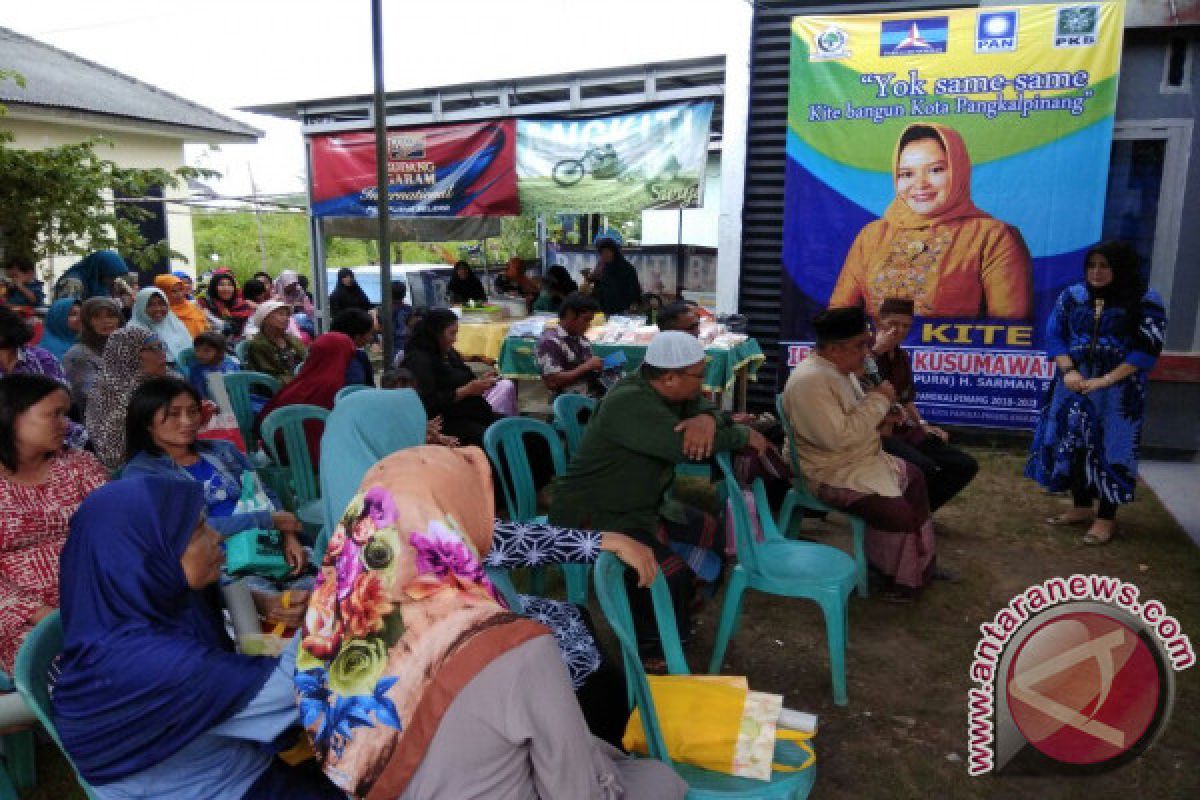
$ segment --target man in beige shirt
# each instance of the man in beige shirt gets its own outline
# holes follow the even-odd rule
[[[824,311],[814,320],[816,347],[792,373],[784,389],[784,411],[795,434],[795,458],[814,495],[830,505],[864,519],[868,526],[866,547],[869,564],[889,580],[883,595],[892,600],[909,600],[934,574],[934,538],[924,475],[915,467],[884,452],[879,428],[891,414],[896,398],[894,388],[886,381],[864,393],[856,376],[861,373],[872,342],[865,314],[860,308],[840,308]]]

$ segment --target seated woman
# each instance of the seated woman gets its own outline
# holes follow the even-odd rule
[[[357,281],[354,271],[349,268],[341,268],[337,274],[337,284],[329,296],[329,306],[330,314],[335,316],[342,311],[351,308],[357,308],[368,312],[374,307],[367,295]]]
[[[145,288],[138,291],[129,325],[131,327],[140,328],[155,334],[164,346],[168,361],[173,364],[177,363],[181,353],[192,347],[192,335],[182,321],[172,312],[165,294],[160,288]]]
[[[329,778],[349,794],[409,799],[481,800],[485,798],[683,798],[687,788],[668,766],[654,761],[629,759],[589,734],[554,641],[543,626],[508,612],[485,575],[481,560],[491,548],[493,522],[489,465],[481,450],[415,446],[389,456],[370,469],[332,537],[306,618],[296,676],[302,719]]]
[[[294,648],[277,658],[240,656],[226,635],[215,589],[224,559],[219,536],[206,522],[203,486],[196,482],[143,476],[113,482],[91,494],[74,517],[61,563],[61,602],[64,642],[52,698],[54,722],[65,750],[100,800],[136,798],[234,800],[245,798],[343,798],[313,769],[290,769],[273,756],[298,718],[292,686]]]
[[[43,348],[30,344],[33,338],[33,330],[19,313],[6,306],[0,305],[0,378],[12,375],[45,375],[59,381],[65,385],[65,376],[57,359]]]
[[[250,337],[246,346],[246,369],[264,373],[285,384],[293,380],[296,368],[308,355],[306,348],[299,338],[287,332],[291,318],[290,306],[277,301],[266,301],[259,305],[251,318],[250,325],[256,332]]]
[[[167,298],[171,312],[183,323],[191,339],[210,328],[208,318],[198,304],[190,299],[188,282],[173,274],[157,275],[154,280],[155,287],[163,291]]]
[[[354,342],[343,333],[331,332],[319,336],[314,342],[308,356],[295,379],[282,388],[264,407],[256,419],[255,425],[256,431],[267,416],[276,409],[291,405],[302,404],[315,405],[327,409],[333,408],[337,392],[345,386],[345,373],[355,351]],[[319,464],[320,443],[323,425],[315,420],[305,422],[305,433],[313,465]]]
[[[81,307],[81,328],[78,342],[67,351],[62,360],[63,369],[70,389],[72,400],[80,419],[85,412],[87,398],[100,371],[104,348],[109,336],[123,324],[119,305],[115,300],[105,297],[94,297],[84,301]]]
[[[81,327],[80,302],[74,299],[64,299],[53,302],[46,315],[44,330],[39,345],[61,362],[67,352],[78,340]]]
[[[69,519],[85,496],[107,480],[107,472],[89,452],[63,449],[71,400],[63,384],[48,377],[36,375],[13,375],[0,380],[0,513],[0,667],[11,674],[17,650],[31,628],[58,605],[58,557],[67,536]]]
[[[539,281],[526,275],[524,262],[518,257],[513,256],[507,263],[505,273],[497,279],[496,284],[498,290],[505,293],[518,295],[526,301],[527,310],[531,309],[535,300],[538,296],[541,286]]]
[[[125,453],[126,417],[130,398],[141,383],[151,378],[169,375],[163,344],[153,333],[137,327],[126,327],[115,332],[110,336],[103,355],[101,370],[89,396],[85,418],[86,428],[98,458],[109,470],[116,471],[123,462]]]
[[[294,515],[287,511],[235,513],[244,474],[254,469],[247,459],[231,442],[220,440],[202,440],[197,437],[204,418],[201,397],[191,385],[177,378],[163,377],[145,381],[131,396],[126,422],[126,443],[127,461],[120,476],[153,475],[200,482],[204,487],[207,513],[211,526],[224,536],[251,529],[277,529],[284,535],[285,556],[295,569],[304,565],[304,553],[297,537],[300,526]],[[276,508],[281,505],[266,491]]]
[[[511,380],[501,380],[493,370],[478,379],[454,347],[459,327],[458,319],[451,310],[435,309],[428,312],[414,329],[408,343],[403,366],[412,372],[427,414],[431,418],[441,416],[445,433],[467,444],[482,445],[484,431],[498,418],[516,414],[515,387]]]
[[[469,303],[475,303],[482,304],[487,302],[487,293],[481,281],[466,261],[459,261],[454,264],[452,279],[447,284],[446,291],[449,302],[453,304],[465,305]]]
[[[550,267],[542,281],[540,292],[533,305],[532,310],[536,312],[557,312],[563,301],[570,294],[578,291],[578,286],[564,266],[556,265]]]
[[[375,383],[374,370],[365,348],[375,340],[376,322],[372,313],[360,309],[352,308],[340,312],[332,321],[331,330],[345,334],[353,340],[356,348],[354,356],[346,370],[345,385],[364,385],[374,387]]]
[[[227,269],[222,268],[214,272],[208,285],[206,296],[200,299],[199,303],[204,310],[221,321],[222,325],[221,333],[236,341],[243,337],[245,327],[254,309],[243,297],[235,278]]]
[[[57,281],[54,288],[55,299],[71,298],[83,300],[93,297],[111,297],[115,281],[128,275],[130,268],[118,253],[112,250],[93,251],[68,269]]]

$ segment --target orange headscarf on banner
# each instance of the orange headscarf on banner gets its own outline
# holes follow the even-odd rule
[[[484,667],[509,650],[548,632],[545,627],[509,612],[488,580],[481,562],[491,547],[494,508],[490,464],[481,449],[424,447],[404,449],[378,462],[367,472],[329,542],[306,616],[295,676],[302,720],[328,778],[352,796],[378,800],[400,797],[423,760],[444,714],[457,695]]]
[[[895,197],[884,213],[883,218],[897,227],[907,229],[923,228],[963,219],[988,216],[974,205],[971,196],[971,160],[962,136],[955,129],[936,123],[920,123],[907,127],[897,142],[892,161],[893,182],[897,179],[900,158],[903,148],[900,143],[908,132],[916,127],[930,128],[936,133],[947,158],[951,186],[945,205],[936,214],[926,215],[913,211],[901,197]]]
[[[209,329],[207,317],[197,304],[187,300],[185,295],[182,301],[176,302],[173,298],[172,288],[179,284],[183,284],[182,279],[169,274],[155,276],[154,283],[155,287],[161,290],[167,297],[170,309],[184,325],[193,338]]]

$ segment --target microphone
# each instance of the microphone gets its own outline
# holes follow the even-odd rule
[[[883,378],[879,369],[878,364],[874,357],[868,354],[865,359],[864,364],[864,374],[872,386],[878,386],[883,382]]]
[[[1098,321],[1102,316],[1105,306],[1105,301],[1103,297],[1096,297],[1094,303],[1094,318]]]

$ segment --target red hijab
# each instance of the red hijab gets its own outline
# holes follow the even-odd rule
[[[257,421],[258,426],[275,409],[290,405],[309,404],[332,410],[337,392],[344,387],[346,370],[355,353],[354,341],[344,333],[330,332],[317,337],[308,352],[308,356],[295,379],[281,388],[262,410]],[[314,421],[305,424],[306,437],[313,464],[319,463],[320,441],[323,425]]]

